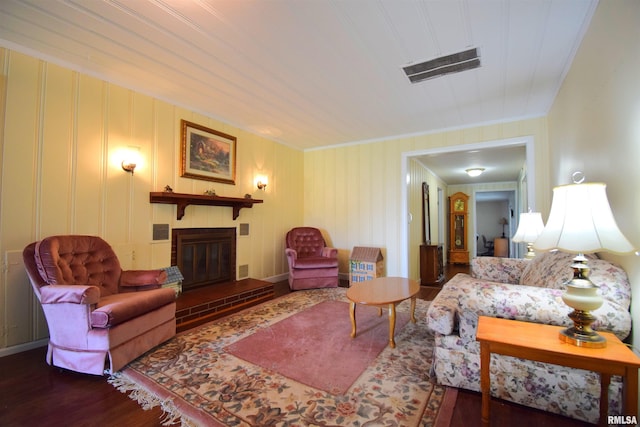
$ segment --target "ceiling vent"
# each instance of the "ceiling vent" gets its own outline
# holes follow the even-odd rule
[[[477,47],[468,50],[444,56],[420,63],[403,67],[404,72],[412,83],[417,83],[429,79],[452,73],[455,73],[480,67],[480,60]]]

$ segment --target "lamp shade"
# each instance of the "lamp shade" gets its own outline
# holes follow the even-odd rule
[[[521,213],[520,216],[518,228],[515,235],[512,240],[515,242],[523,242],[530,243],[535,242],[543,230],[544,226],[540,212],[529,212],[527,213]]]
[[[606,194],[606,185],[602,183],[586,183],[560,186],[553,189],[553,197],[551,209],[548,221],[542,233],[534,243],[534,248],[541,251],[557,249],[572,253],[589,253],[605,251],[621,254],[633,253],[634,248],[618,228],[612,213]]]

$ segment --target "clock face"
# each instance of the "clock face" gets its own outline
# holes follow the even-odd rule
[[[456,199],[454,202],[454,210],[457,211],[464,211],[465,207],[464,206],[464,200],[460,199]]]

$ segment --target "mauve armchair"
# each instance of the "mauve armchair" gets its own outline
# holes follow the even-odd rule
[[[48,364],[79,372],[97,375],[111,374],[147,351],[174,336],[176,332],[176,306],[174,289],[160,287],[166,279],[165,270],[123,271],[117,257],[109,244],[99,237],[68,235],[48,237],[28,245],[23,252],[25,267],[35,294],[43,308],[50,335],[46,360]]]
[[[300,290],[304,289],[337,287],[339,282],[338,275],[338,266],[337,249],[328,247],[319,229],[311,227],[297,227],[289,231],[286,236],[286,247],[285,251],[289,267],[289,285],[291,290]]]

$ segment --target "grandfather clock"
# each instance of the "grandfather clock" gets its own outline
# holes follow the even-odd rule
[[[459,192],[449,197],[449,237],[448,262],[454,264],[469,264],[469,257],[467,233],[468,211],[468,202],[469,196],[463,193]]]

